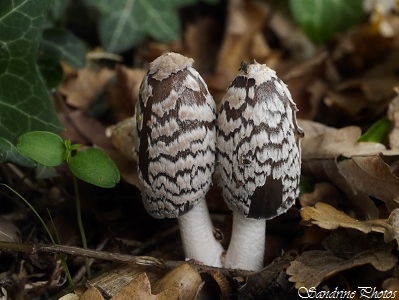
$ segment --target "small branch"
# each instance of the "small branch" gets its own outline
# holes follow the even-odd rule
[[[114,253],[103,251],[84,249],[79,247],[60,245],[53,245],[38,243],[31,243],[27,244],[23,243],[16,243],[0,241],[0,251],[13,253],[17,252],[29,255],[33,255],[39,252],[46,253],[62,253],[74,256],[78,256],[121,263],[126,263],[140,265],[151,266],[164,269],[173,269],[184,263],[188,263],[199,272],[219,272],[225,276],[236,277],[246,277],[255,274],[254,272],[242,270],[236,270],[224,268],[212,267],[200,264],[193,260],[183,261],[179,261],[163,260],[148,256],[135,256],[124,254]]]
[[[86,257],[95,259],[111,261],[123,263],[127,263],[152,266],[160,268],[164,268],[164,263],[160,260],[152,257],[146,256],[134,256],[123,254],[92,250],[88,249],[84,249],[79,247],[60,245],[52,245],[37,243],[38,244],[30,243],[30,244],[6,242],[0,241],[0,251],[11,252],[19,252],[31,255],[35,254],[39,252],[50,253],[60,253],[69,254],[69,255]]]

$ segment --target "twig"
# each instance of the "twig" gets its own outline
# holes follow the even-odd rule
[[[50,253],[62,253],[71,255],[111,261],[123,263],[129,263],[133,264],[153,266],[155,267],[164,268],[164,263],[160,260],[152,257],[146,256],[134,256],[116,253],[107,252],[103,251],[98,251],[89,249],[85,249],[78,247],[62,245],[51,245],[39,243],[30,243],[30,244],[6,242],[0,241],[0,250],[7,252],[19,252],[31,255],[35,254],[39,252]]]
[[[148,256],[135,256],[88,249],[84,249],[79,247],[62,245],[53,245],[38,243],[31,243],[27,244],[23,243],[16,243],[0,241],[0,251],[13,253],[17,252],[24,253],[28,255],[32,255],[39,252],[48,253],[62,253],[71,255],[91,258],[101,260],[111,261],[121,263],[126,263],[140,265],[151,266],[164,269],[173,269],[184,263],[188,263],[198,271],[201,272],[218,272],[226,276],[235,277],[246,277],[255,273],[250,271],[222,268],[212,267],[200,264],[193,260],[183,261],[179,261],[163,260]]]

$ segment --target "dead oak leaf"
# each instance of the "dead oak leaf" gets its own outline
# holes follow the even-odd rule
[[[353,156],[349,159],[345,159],[338,162],[337,164],[339,172],[344,176],[349,183],[357,189],[384,202],[389,210],[391,211],[399,207],[399,178],[392,173],[388,164],[386,164],[380,155],[374,155],[372,156]]]
[[[383,219],[365,220],[363,221],[355,219],[327,204],[322,202],[317,202],[314,207],[303,207],[300,212],[302,219],[301,224],[308,226],[316,225],[323,229],[332,230],[336,229],[340,227],[345,228],[349,228],[358,230],[364,233],[376,232],[384,234],[384,241],[387,243],[395,239],[399,245],[399,209],[395,209],[390,215],[388,219]]]
[[[296,258],[287,269],[287,274],[290,282],[295,282],[295,289],[316,287],[325,280],[333,276],[341,271],[351,269],[363,265],[370,264],[379,271],[387,271],[393,268],[397,262],[397,258],[391,253],[391,248],[386,249],[362,252],[349,259],[346,259],[338,257],[331,251],[316,250],[307,251]]]
[[[375,222],[376,220],[358,221],[360,220],[355,219],[327,204],[322,202],[317,202],[314,207],[303,207],[300,212],[302,219],[301,224],[306,225],[316,225],[324,229],[331,230],[336,229],[340,227],[356,229],[362,232],[367,233],[372,231],[379,232],[384,232],[379,223]]]
[[[183,264],[178,267],[170,271],[166,275],[156,282],[151,283],[145,272],[140,274],[128,284],[125,286],[112,297],[112,300],[145,299],[143,300],[167,300],[190,299],[194,299],[199,289],[201,288],[202,280],[200,275],[194,268],[187,264]]]

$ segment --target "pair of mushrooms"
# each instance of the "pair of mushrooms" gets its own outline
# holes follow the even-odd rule
[[[237,76],[231,84],[216,116],[216,106],[205,82],[192,66],[193,60],[176,53],[167,53],[154,60],[142,82],[136,110],[138,141],[138,168],[144,206],[150,215],[156,218],[177,218],[186,258],[196,260],[210,266],[235,268],[258,271],[263,267],[266,221],[286,211],[294,202],[297,196],[300,173],[300,138],[303,134],[296,122],[296,107],[286,86],[269,67],[257,63],[247,64],[243,63]],[[219,241],[215,239],[212,224],[205,200],[205,196],[211,184],[216,161],[220,173],[224,199],[233,211],[233,224],[231,241],[226,255]]]

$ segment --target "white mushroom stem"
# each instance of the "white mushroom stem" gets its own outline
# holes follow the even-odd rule
[[[252,219],[246,218],[241,214],[237,212],[233,212],[233,223],[231,240],[225,257],[224,266],[228,268],[234,268],[255,271],[260,271],[263,267],[263,262],[265,247],[266,219]]]
[[[194,259],[206,265],[217,267],[222,267],[221,260],[221,256],[224,250],[220,242],[216,240],[213,234],[213,226],[209,214],[205,199],[200,202],[188,212],[178,218],[181,238],[185,255],[187,259]]]

